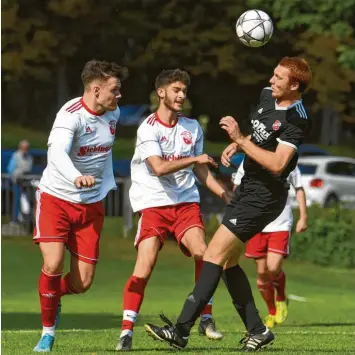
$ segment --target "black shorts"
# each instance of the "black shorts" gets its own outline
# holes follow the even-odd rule
[[[250,239],[256,234],[262,231],[265,227],[279,216],[285,207],[288,195],[288,189],[283,186],[279,188],[269,188],[259,184],[242,184],[235,190],[234,196],[231,202],[226,208],[224,217],[222,223],[224,225],[244,243]]]

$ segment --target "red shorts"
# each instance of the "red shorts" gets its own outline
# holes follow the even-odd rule
[[[166,238],[171,235],[175,238],[185,255],[190,256],[190,254],[180,243],[186,231],[191,228],[196,227],[200,228],[204,231],[204,226],[199,204],[197,203],[181,203],[181,204],[170,206],[154,207],[145,209],[140,212],[141,216],[139,222],[134,244],[137,249],[140,242],[151,237],[158,237],[161,243],[162,247]]]
[[[269,251],[270,252],[280,254],[286,256],[289,254],[290,231],[280,231],[278,232],[261,232],[252,237],[247,243],[245,252],[245,256],[249,258],[258,258],[265,257]]]
[[[80,260],[90,264],[97,264],[99,253],[99,241],[104,219],[104,208],[101,201],[89,204],[82,204],[66,201],[39,190],[36,191],[36,225],[33,239],[35,243],[50,242],[60,242],[65,243],[68,250]]]

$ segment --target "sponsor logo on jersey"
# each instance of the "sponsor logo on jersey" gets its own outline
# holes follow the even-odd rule
[[[181,137],[182,136],[185,143],[188,144],[192,144],[192,134],[188,131],[184,131],[181,133]]]
[[[185,156],[170,154],[163,154],[163,159],[167,161],[171,161],[180,160],[180,159],[188,157],[189,156]]]
[[[273,123],[272,127],[274,131],[280,130],[279,129],[281,125],[281,122],[278,120],[277,120]]]
[[[112,145],[108,146],[86,146],[80,147],[78,152],[77,156],[82,157],[90,154],[101,153],[105,153],[111,150],[112,146]]]
[[[261,114],[263,110],[263,108],[260,108],[258,111],[259,114]]]
[[[167,141],[167,138],[164,136],[162,136],[162,138],[160,140],[161,144],[162,143]]]
[[[256,120],[252,120],[253,130],[253,135],[257,140],[258,142],[262,142],[268,139],[270,135],[271,134],[267,132],[266,127],[265,125],[258,120],[254,119]]]
[[[237,219],[230,219],[229,222],[234,225],[238,224],[237,223]]]
[[[110,133],[113,135],[115,135],[116,127],[116,122],[117,124],[116,120],[111,120],[109,123],[110,129]]]

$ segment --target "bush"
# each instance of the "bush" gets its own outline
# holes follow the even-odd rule
[[[324,209],[317,207],[312,207],[308,209],[308,229],[306,232],[297,234],[294,231],[291,240],[291,250],[290,259],[299,260],[306,260],[321,265],[330,265],[349,268],[355,268],[355,226],[354,211],[335,208],[333,209]],[[299,216],[294,212],[295,222]]]

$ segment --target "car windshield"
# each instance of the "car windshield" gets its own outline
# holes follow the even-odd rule
[[[300,170],[302,175],[313,175],[315,174],[317,169],[317,165],[315,164],[311,164],[299,163],[298,166]]]

